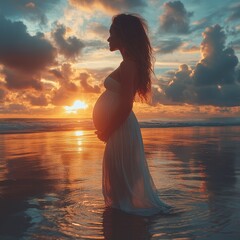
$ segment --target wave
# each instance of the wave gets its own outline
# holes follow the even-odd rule
[[[89,130],[94,129],[92,121],[87,119],[88,120],[70,119],[0,119],[0,134],[6,133],[31,133],[38,132],[59,131],[80,130]]]
[[[143,128],[161,128],[180,127],[202,127],[221,126],[240,126],[240,118],[213,118],[209,119],[205,119],[195,120],[197,119],[191,120],[177,120],[163,121],[155,120],[143,122],[140,122],[140,126]]]
[[[0,134],[23,133],[45,132],[52,131],[58,131],[81,130],[94,130],[94,126],[91,119],[31,119],[0,119]],[[223,126],[240,126],[240,118],[211,118],[213,119],[187,120],[156,120],[140,121],[139,123],[141,128],[162,128],[185,127],[194,127]]]

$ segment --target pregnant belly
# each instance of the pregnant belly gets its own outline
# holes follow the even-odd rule
[[[107,90],[98,98],[93,109],[93,113],[92,118],[93,116],[93,121],[94,125],[97,130],[102,131],[106,129],[109,126],[112,114],[113,114],[117,107],[119,103],[119,95],[113,92]]]

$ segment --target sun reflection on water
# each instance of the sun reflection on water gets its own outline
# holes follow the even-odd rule
[[[84,131],[80,130],[76,131],[75,132],[75,136],[83,136],[84,135]]]
[[[83,145],[82,147],[83,143],[83,139],[84,141],[83,135],[84,137],[84,131],[80,130],[76,131],[75,132],[75,136],[78,137],[76,143],[77,147],[77,151],[79,152],[83,151]]]

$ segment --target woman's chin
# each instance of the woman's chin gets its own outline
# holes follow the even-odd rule
[[[117,49],[110,46],[109,45],[109,49],[112,53],[112,51],[116,51]]]

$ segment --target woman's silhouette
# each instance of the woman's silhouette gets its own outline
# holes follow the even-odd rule
[[[161,212],[168,212],[170,207],[161,201],[158,196],[156,188],[151,177],[145,157],[141,133],[138,122],[132,110],[135,95],[138,94],[141,99],[147,99],[147,95],[151,88],[151,80],[150,75],[152,71],[152,49],[147,34],[147,26],[144,20],[140,16],[129,14],[120,14],[113,17],[112,24],[110,28],[110,36],[108,39],[110,51],[120,50],[123,60],[118,68],[111,73],[105,80],[104,84],[106,91],[100,96],[95,105],[93,112],[93,121],[97,131],[98,138],[106,143],[103,161],[103,193],[106,206],[119,209],[129,213],[146,216],[152,215]]]

